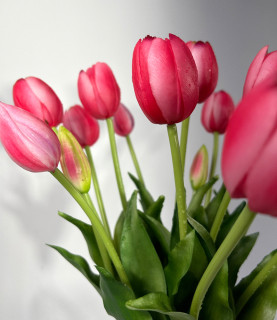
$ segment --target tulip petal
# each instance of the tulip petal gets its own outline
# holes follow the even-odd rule
[[[264,146],[268,139],[276,129],[277,106],[277,92],[274,90],[264,90],[264,86],[259,86],[251,91],[248,95],[245,96],[231,117],[225,137],[222,155],[222,172],[224,181],[227,189],[233,197],[245,197],[243,180],[245,180],[250,167],[256,162]],[[264,109],[266,107],[266,113]]]

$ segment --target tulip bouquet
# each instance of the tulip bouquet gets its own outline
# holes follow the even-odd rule
[[[169,39],[147,37],[136,44],[133,55],[132,76],[135,94],[142,111],[152,123],[166,125],[172,157],[176,196],[175,210],[172,214],[173,223],[170,232],[162,222],[161,212],[165,198],[161,196],[154,200],[146,185],[130,136],[135,123],[131,113],[120,101],[120,89],[109,66],[104,63],[97,63],[86,71],[81,71],[78,80],[78,92],[82,105],[75,105],[64,113],[60,100],[51,88],[40,79],[33,77],[18,80],[13,87],[14,106],[0,102],[0,139],[7,152],[16,163],[25,169],[34,172],[48,171],[72,196],[87,216],[89,222],[83,222],[68,214],[59,212],[60,216],[78,228],[86,241],[91,262],[58,246],[50,245],[84,275],[102,298],[106,312],[117,320],[200,320],[274,320],[277,306],[277,251],[270,252],[247,277],[237,282],[238,271],[255,244],[258,234],[245,235],[257,212],[277,217],[277,171],[275,166],[277,153],[277,52],[267,54],[268,47],[263,48],[254,59],[247,74],[242,98],[236,109],[230,95],[224,91],[214,92],[218,78],[218,68],[216,58],[211,45],[200,41],[186,43],[176,36],[170,34]],[[90,147],[98,140],[99,134],[98,120],[106,120],[115,172],[122,208],[121,213],[106,212]],[[210,168],[208,164],[208,152],[204,144],[198,151],[191,166],[190,179],[193,195],[188,203],[186,196],[186,189],[184,185],[184,170],[190,116],[197,104],[204,102],[201,121],[207,132],[212,133],[214,140]],[[129,174],[135,189],[130,198],[126,197],[115,137],[115,133],[126,138],[137,175]],[[218,139],[220,134],[225,134],[221,162],[223,185],[217,190],[214,186],[219,177],[214,174],[218,156]],[[246,198],[234,211],[229,209],[230,198]],[[108,218],[112,214],[119,214],[114,233],[110,229]],[[97,208],[89,195],[92,180],[97,202]],[[181,122],[179,143],[177,126]]]

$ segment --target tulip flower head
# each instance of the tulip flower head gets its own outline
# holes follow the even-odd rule
[[[275,80],[267,83],[269,85],[262,84],[254,88],[243,98],[231,117],[226,131],[222,156],[222,169],[223,179],[227,189],[232,197],[237,198],[247,198],[249,207],[253,211],[277,216],[277,172],[276,168],[277,152],[277,127],[276,123],[277,115],[277,85]]]
[[[268,46],[264,46],[258,53],[252,62],[248,70],[245,82],[243,91],[243,95],[244,95],[250,91],[251,89],[265,80],[269,78],[274,74],[276,73],[277,69],[277,51],[272,52],[268,54]]]
[[[132,65],[132,77],[134,89],[138,102],[142,110],[150,121],[157,124],[166,124],[170,125],[180,122],[189,117],[196,105],[198,100],[198,78],[196,66],[194,60],[190,51],[186,45],[181,39],[174,35],[170,34],[168,39],[164,40],[160,38],[148,36],[142,40],[139,40],[134,49]]]
[[[32,113],[37,117],[42,120],[48,123],[51,127],[56,126],[61,123],[63,115],[63,108],[61,102],[53,90],[44,82],[38,78],[34,77],[28,77],[26,78],[17,80],[13,87],[13,97],[15,105],[20,108],[24,109]]]
[[[199,41],[195,42],[191,41],[186,43],[192,54],[196,64],[198,72],[199,96],[198,102],[200,103],[206,100],[215,89],[218,79],[218,66],[216,58],[212,47],[209,42],[205,42]]]
[[[56,135],[48,125],[30,113],[22,109],[0,102],[0,140],[5,149],[14,162],[26,170],[33,172],[54,171],[58,165],[60,157],[60,144]]]
[[[133,130],[134,124],[134,119],[132,115],[125,105],[124,105],[121,103],[118,109],[113,118],[113,122],[115,133],[121,136],[128,136],[131,132]]]
[[[79,105],[75,105],[68,110],[64,113],[63,122],[64,126],[73,134],[83,148],[87,146],[91,146],[98,140],[100,131],[98,121],[94,118],[83,108]]]
[[[193,162],[190,171],[190,179],[192,188],[195,190],[199,189],[202,185],[204,185],[207,179],[208,175],[208,153],[207,149],[204,144],[198,151],[193,160]]]
[[[87,158],[82,148],[73,134],[64,127],[60,125],[58,132],[58,137],[60,141],[61,145],[61,157],[60,161],[63,173],[69,179],[76,189],[82,193],[86,193],[89,191],[91,182],[91,171],[89,163]]]
[[[205,102],[202,109],[201,117],[201,121],[204,127],[207,131],[211,133],[216,132],[223,134],[225,131],[229,121],[229,119],[233,112],[235,107],[232,99],[230,95],[222,90],[221,91],[213,93]]]
[[[120,89],[118,85],[111,69],[106,63],[102,63],[98,62],[86,71],[81,71],[79,75],[78,82],[78,90],[80,99],[83,105],[92,116],[97,119],[106,119],[112,117],[118,109],[120,101]]]

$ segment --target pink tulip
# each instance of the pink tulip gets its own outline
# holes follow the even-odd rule
[[[277,85],[276,81],[271,81],[256,87],[244,97],[234,112],[230,120],[226,131],[223,149],[222,160],[222,169],[223,179],[227,189],[232,197],[237,198],[244,197],[248,199],[249,208],[253,211],[277,216],[277,172],[276,168],[277,152],[277,92]]]
[[[91,183],[91,169],[87,158],[83,150],[77,140],[70,131],[69,131],[64,127],[60,125],[58,132],[58,137],[60,141],[61,145],[61,159],[60,159],[62,170],[64,174],[70,181],[76,189],[82,193],[86,193],[89,191]]]
[[[9,155],[18,165],[27,170],[32,172],[53,171],[57,168],[60,157],[60,144],[56,135],[48,125],[30,113],[22,109],[0,102],[0,140]]]
[[[134,49],[132,67],[132,79],[135,92],[139,105],[146,116],[151,122],[159,124],[172,124],[180,122],[189,117],[196,105],[198,100],[198,79],[196,66],[194,60],[190,51],[182,40],[174,35],[170,34],[168,39],[164,39],[147,36],[144,40],[139,40]]]
[[[243,95],[244,95],[249,92],[252,88],[266,79],[270,78],[277,70],[277,51],[272,52],[268,54],[268,46],[264,46],[258,53],[252,62],[248,70],[245,82],[243,91]]]
[[[212,133],[215,132],[222,134],[224,133],[228,124],[229,119],[235,108],[234,103],[230,95],[222,90],[218,92],[214,92],[205,102],[202,109],[201,117],[201,121],[204,127],[207,131]]]
[[[202,185],[204,185],[207,179],[208,175],[208,152],[204,144],[198,151],[195,156],[190,170],[190,180],[192,188],[195,190],[199,189]]]
[[[118,109],[120,101],[120,89],[113,74],[111,69],[106,63],[102,63],[98,62],[86,71],[81,71],[79,75],[78,82],[78,90],[80,99],[83,105],[94,118],[99,119],[106,119],[112,117]]]
[[[113,121],[115,133],[121,136],[128,136],[131,132],[133,130],[134,124],[134,119],[132,115],[125,105],[124,105],[121,103],[118,109],[113,118]]]
[[[46,83],[39,79],[34,77],[28,77],[24,79],[20,79],[14,84],[13,91],[13,97],[15,105],[32,113],[37,117],[42,120],[47,122],[51,127],[56,126],[62,121],[63,112],[63,108],[61,102],[55,93]]]
[[[68,110],[64,114],[63,123],[66,128],[73,134],[83,148],[87,146],[91,146],[98,140],[99,136],[99,126],[98,121],[89,114],[85,109],[78,105],[75,105]]]
[[[215,89],[218,79],[218,67],[216,58],[212,47],[209,42],[205,42],[199,41],[195,42],[191,41],[186,43],[192,54],[196,64],[198,72],[199,96],[198,102],[200,103],[206,100]]]

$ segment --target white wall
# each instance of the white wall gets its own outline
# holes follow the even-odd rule
[[[121,88],[123,102],[130,108],[136,119],[136,125],[132,137],[143,171],[147,185],[155,197],[163,193],[167,198],[163,218],[170,225],[174,199],[174,187],[166,128],[149,123],[138,107],[133,90],[131,78],[132,51],[137,41],[148,34],[164,37],[173,32],[184,40],[209,40],[213,46],[218,60],[220,76],[217,89],[226,89],[237,103],[240,99],[244,80],[250,62],[261,47],[269,43],[271,51],[277,49],[276,27],[277,2],[252,0],[237,1],[203,0],[142,0],[138,1],[118,0],[71,0],[17,0],[0,1],[0,100],[12,104],[12,86],[17,79],[31,75],[39,77],[48,83],[58,94],[66,109],[79,102],[76,86],[79,71],[99,61],[107,62],[113,70]],[[0,272],[0,318],[10,320],[70,320],[109,319],[103,313],[102,302],[86,280],[45,243],[61,245],[73,252],[87,255],[85,246],[77,230],[57,216],[57,209],[80,218],[84,215],[66,193],[48,173],[34,174],[25,171],[13,164],[0,145],[0,253],[1,257]],[[101,140],[92,150],[95,160],[107,210],[113,225],[120,210],[120,204],[109,149],[105,123],[101,127]],[[277,221],[267,216],[258,216],[252,226],[251,231],[259,230],[261,234],[255,249],[242,271],[241,276],[245,275],[268,252],[275,248]],[[201,106],[198,106],[192,116],[188,149],[188,164],[190,164],[196,151],[204,141],[211,148],[212,136],[205,133],[199,122]],[[127,171],[134,172],[125,141],[117,140],[127,193],[129,197],[133,187],[127,176]]]

